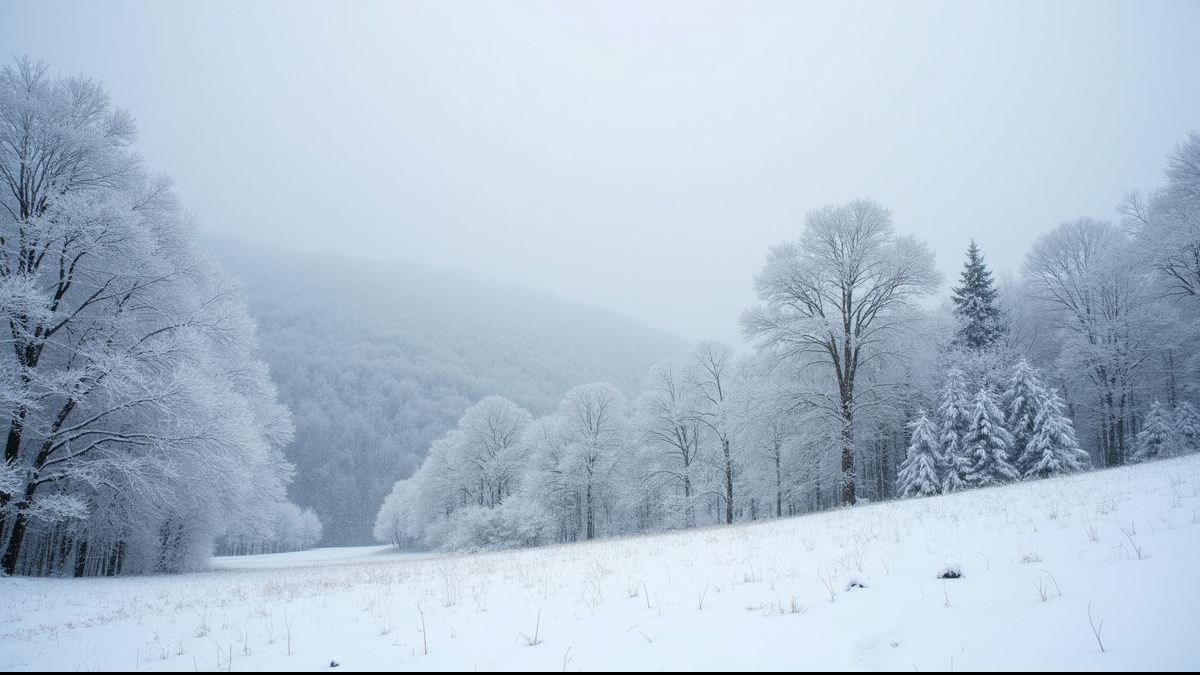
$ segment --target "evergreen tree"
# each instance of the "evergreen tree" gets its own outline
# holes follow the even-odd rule
[[[1005,417],[1005,428],[1014,436],[1009,460],[1021,475],[1027,475],[1034,464],[1039,461],[1039,455],[1029,447],[1036,430],[1037,419],[1047,405],[1048,394],[1034,368],[1022,359],[1015,368],[1002,397],[1002,407]]]
[[[1046,395],[1034,424],[1034,431],[1021,458],[1029,467],[1022,472],[1024,478],[1042,478],[1084,470],[1090,465],[1090,456],[1079,447],[1072,422],[1063,412],[1064,404],[1057,392],[1049,391]]]
[[[942,395],[938,413],[940,423],[939,444],[941,465],[938,472],[942,479],[942,492],[947,493],[955,492],[965,488],[965,476],[970,467],[964,440],[971,422],[971,411],[967,395],[966,381],[963,372],[957,368],[952,368],[947,375],[947,381]]]
[[[1200,451],[1200,416],[1195,407],[1186,401],[1178,404],[1174,410],[1173,428],[1175,439],[1174,449],[1177,454],[1188,454]]]
[[[1172,430],[1165,413],[1160,403],[1155,400],[1145,420],[1142,431],[1137,434],[1137,448],[1133,458],[1134,462],[1140,462],[1164,458],[1170,456]]]
[[[941,462],[937,436],[937,429],[922,409],[919,413],[918,419],[910,424],[911,434],[911,441],[907,451],[907,456],[900,469],[897,479],[897,491],[903,497],[929,496],[939,494],[943,488],[939,473]]]
[[[1012,435],[1003,427],[1003,415],[992,399],[991,395],[986,388],[979,390],[974,400],[971,425],[964,440],[970,462],[970,467],[965,477],[967,484],[973,487],[984,487],[1006,483],[1018,479],[1019,475],[1007,459],[1012,443]]]
[[[956,336],[956,343],[977,350],[990,348],[1003,336],[1005,330],[992,277],[975,242],[972,240],[967,253],[967,260],[960,278],[960,286],[953,289],[954,314],[962,322]]]

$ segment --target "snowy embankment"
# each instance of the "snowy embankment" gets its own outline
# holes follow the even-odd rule
[[[329,668],[331,659],[347,670],[862,669],[928,670],[1007,669],[1200,669],[1196,613],[1200,598],[1200,455],[1139,466],[942,497],[874,505],[781,521],[533,550],[470,556],[407,556],[376,547],[218,560],[212,572],[174,577],[98,579],[0,579],[0,670],[289,670]],[[960,563],[962,579],[939,580],[939,569]]]

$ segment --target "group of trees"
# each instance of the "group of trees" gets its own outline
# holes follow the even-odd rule
[[[461,549],[519,546],[642,531],[777,517],[863,501],[949,492],[1197,451],[1200,420],[1191,402],[1200,392],[1200,263],[1200,136],[1193,134],[1169,155],[1165,186],[1148,197],[1126,196],[1120,223],[1087,218],[1066,222],[1036,241],[1020,275],[996,282],[973,241],[952,301],[932,310],[920,302],[941,284],[926,245],[896,233],[889,210],[867,199],[810,212],[798,240],[773,247],[755,284],[760,301],[743,316],[744,331],[755,352],[737,355],[729,346],[703,342],[681,360],[669,359],[651,368],[639,395],[629,402],[609,384],[590,384],[570,390],[556,411],[537,419],[505,399],[486,398],[433,446],[421,469],[395,485],[376,518],[376,538],[401,545]]]
[[[291,436],[290,415],[278,404],[265,367],[254,356],[254,327],[231,281],[198,246],[165,178],[151,175],[130,148],[136,132],[131,115],[112,106],[103,88],[88,79],[50,76],[45,65],[22,59],[0,71],[0,326],[0,411],[5,452],[0,467],[0,566],[4,573],[80,575],[178,571],[205,563],[217,538],[231,528],[267,534],[292,472],[281,451]]]

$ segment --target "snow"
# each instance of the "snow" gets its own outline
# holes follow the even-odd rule
[[[1042,670],[1200,669],[1193,614],[1200,601],[1200,455],[1129,467],[943,496],[878,504],[785,520],[512,552],[457,556],[396,554],[383,547],[324,549],[304,553],[216,559],[211,572],[178,576],[74,579],[0,578],[0,670],[327,670],[333,660],[344,670],[655,670],[659,669]],[[938,570],[960,564],[962,579],[938,580]],[[1089,607],[1104,644],[1102,653],[1089,621]],[[843,591],[853,579],[870,580],[866,587]]]

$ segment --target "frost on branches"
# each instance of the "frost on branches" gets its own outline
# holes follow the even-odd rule
[[[264,366],[253,357],[254,329],[234,285],[197,245],[166,179],[150,174],[130,148],[136,133],[131,115],[111,105],[105,90],[88,79],[50,77],[46,65],[20,60],[0,72],[0,313],[9,329],[0,356],[0,396],[5,412],[4,470],[0,474],[0,532],[4,573],[82,575],[177,571],[198,567],[210,556],[215,538],[230,528],[269,530],[274,505],[283,502],[291,470],[280,451],[292,432],[288,412],[278,405]]]

